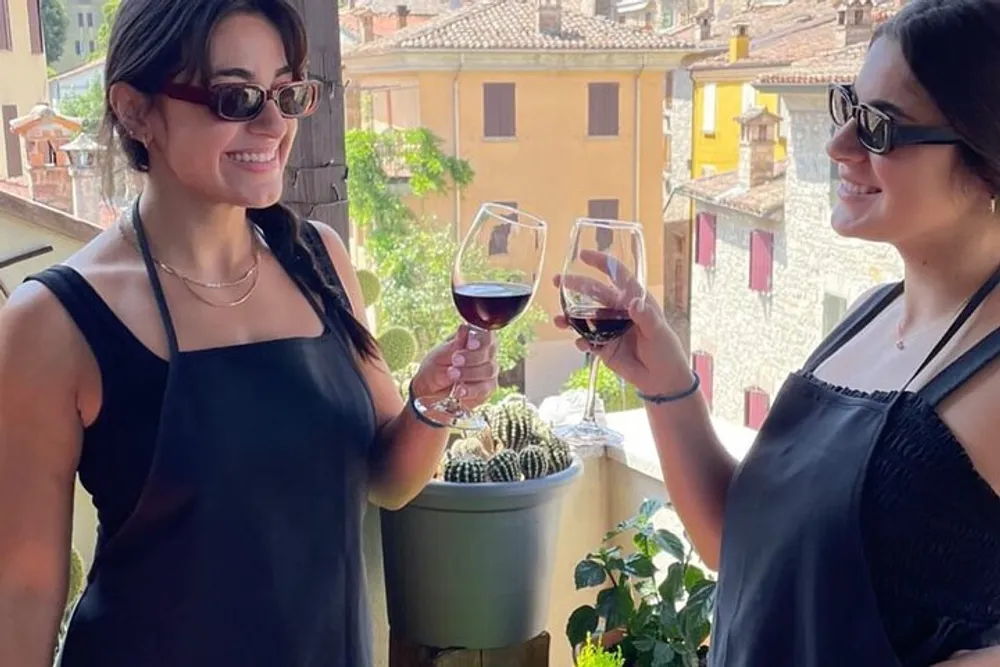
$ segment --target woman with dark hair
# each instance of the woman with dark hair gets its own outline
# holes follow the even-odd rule
[[[836,132],[827,147],[842,180],[832,225],[843,236],[893,244],[905,263],[905,281],[870,290],[780,391],[751,451],[738,466],[720,443],[685,355],[655,302],[631,303],[635,326],[624,338],[594,352],[643,394],[670,496],[703,560],[720,573],[709,663],[715,667],[922,667],[935,664],[976,667],[1000,665],[1000,603],[1000,410],[1000,376],[994,363],[1000,354],[1000,219],[995,206],[1000,190],[1000,0],[913,0],[877,32],[855,84],[830,90],[830,111]]]
[[[33,277],[13,294],[0,319],[0,666],[49,666],[65,598],[75,474],[92,495],[100,520],[98,544],[87,587],[70,623],[61,656],[63,667],[351,667],[371,665],[369,619],[363,574],[361,525],[366,499],[396,509],[415,496],[433,474],[447,435],[404,405],[367,329],[358,281],[341,238],[327,226],[299,220],[279,202],[285,167],[299,120],[312,112],[324,91],[306,75],[306,39],[301,19],[285,0],[125,0],[113,25],[106,65],[106,130],[119,141],[131,166],[146,175],[142,194],[128,215],[68,260]],[[412,382],[415,394],[443,394],[458,380],[467,406],[479,405],[495,387],[494,340],[464,330],[429,353]]]

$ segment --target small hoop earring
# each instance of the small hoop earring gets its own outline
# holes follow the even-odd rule
[[[990,203],[990,209],[992,214],[996,214],[997,212],[997,197],[995,196],[991,198]]]

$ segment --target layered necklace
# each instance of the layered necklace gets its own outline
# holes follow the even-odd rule
[[[234,280],[221,282],[206,282],[185,275],[165,262],[153,257],[154,264],[165,273],[179,279],[191,294],[204,303],[213,307],[234,307],[245,303],[255,291],[259,278],[260,254],[260,245],[252,226],[248,225],[251,236],[251,243],[253,250],[253,260],[251,265],[242,276]],[[229,301],[216,301],[207,298],[199,292],[199,288],[206,290],[230,290],[248,284],[236,299]],[[141,249],[135,235],[126,230],[126,220],[131,222],[132,216],[130,212],[127,216],[120,217],[116,225],[121,236],[127,242],[141,255]]]

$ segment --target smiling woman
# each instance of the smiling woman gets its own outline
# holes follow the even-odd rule
[[[419,494],[439,462],[447,435],[405,404],[366,325],[359,281],[340,236],[322,224],[300,220],[280,201],[287,161],[300,121],[324,100],[322,87],[307,76],[305,31],[301,19],[285,0],[124,1],[111,30],[106,69],[104,140],[145,177],[141,195],[116,224],[64,263],[37,274],[13,293],[0,318],[0,666],[48,667],[64,601],[76,472],[98,509],[101,530],[88,582],[69,625],[60,657],[63,667],[292,667],[368,667],[372,662],[361,550],[361,522],[366,500],[397,509]],[[471,409],[496,387],[493,335],[462,330],[429,352],[411,383],[415,393],[444,396],[458,382],[457,396]]]

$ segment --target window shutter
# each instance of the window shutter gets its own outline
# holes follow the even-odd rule
[[[12,50],[11,22],[10,19],[9,0],[0,0],[0,50]]]
[[[505,254],[508,252],[508,245],[511,226],[503,224],[498,224],[491,230],[488,253],[491,256]],[[518,206],[517,202],[507,201],[500,201],[494,203],[516,209]],[[515,212],[504,216],[511,220],[516,221],[518,216]]]
[[[2,122],[2,129],[0,132],[3,135],[5,148],[7,176],[11,178],[18,177],[23,175],[23,167],[21,159],[20,144],[18,136],[12,132],[9,125],[10,121],[18,117],[18,110],[16,105],[3,105],[0,109],[0,122]]]
[[[713,398],[713,379],[714,365],[712,356],[705,352],[695,352],[693,355],[693,371],[698,374],[700,381],[700,389],[709,407],[712,408]]]
[[[703,134],[711,135],[715,133],[716,117],[716,93],[717,91],[715,83],[705,83],[703,89],[702,110],[701,129]]]
[[[752,230],[750,238],[750,269],[749,286],[751,290],[764,293],[770,292],[772,285],[773,263],[773,233],[763,230]]]
[[[515,83],[483,83],[483,137],[494,138],[512,137],[516,136],[516,121]]]
[[[615,82],[588,83],[588,136],[617,136],[619,132],[619,84]]]
[[[744,411],[745,415],[744,423],[746,427],[756,430],[759,430],[763,424],[769,411],[770,403],[769,395],[763,390],[758,387],[753,387],[746,390],[744,399],[745,407]]]
[[[846,313],[847,307],[847,300],[837,295],[826,293],[823,298],[823,336],[828,336],[840,322]]]
[[[716,243],[716,215],[704,212],[699,212],[696,217],[696,264],[701,266],[710,267],[714,266],[715,261]]]
[[[31,53],[36,54],[40,54],[44,52],[43,34],[42,28],[40,6],[40,0],[27,0],[29,24],[30,43]]]

